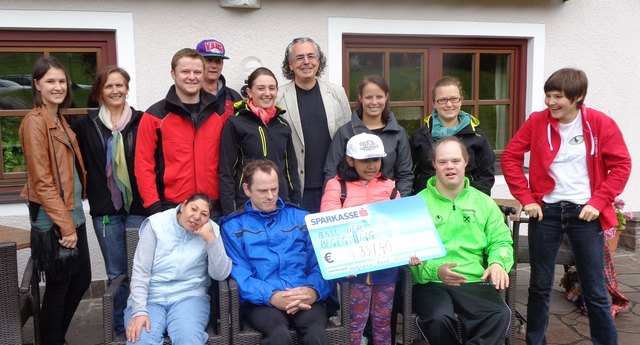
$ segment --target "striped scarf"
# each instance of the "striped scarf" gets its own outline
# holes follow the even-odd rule
[[[111,124],[111,115],[108,109],[104,105],[99,108],[99,117],[101,121],[106,127],[112,131],[112,135],[107,141],[105,174],[107,179],[107,186],[111,194],[111,199],[116,210],[120,210],[124,204],[126,212],[129,213],[133,195],[126,161],[125,157],[123,140],[121,132],[131,119],[132,115],[132,110],[126,102],[122,114],[117,124]]]

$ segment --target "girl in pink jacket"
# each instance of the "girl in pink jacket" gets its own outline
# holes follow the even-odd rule
[[[382,158],[386,156],[381,138],[373,134],[362,133],[352,137],[347,144],[345,159],[338,164],[337,176],[327,182],[321,203],[321,212],[389,200],[399,197],[394,181],[383,176],[381,172]],[[398,276],[398,268],[394,267],[348,278],[351,283],[351,345],[360,345],[367,319],[371,316],[374,345],[390,345],[392,337],[390,323],[396,283]]]

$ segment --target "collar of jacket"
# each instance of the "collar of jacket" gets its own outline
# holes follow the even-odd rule
[[[480,123],[479,119],[470,114],[467,113],[463,111],[460,111],[458,116],[463,115],[465,115],[470,117],[471,124],[471,128],[472,132],[476,132],[476,126],[477,128],[480,124]],[[433,118],[437,113],[437,109],[433,109],[432,113],[427,116],[424,120],[425,124],[424,128],[430,130],[432,128]],[[461,132],[465,132],[464,128]]]
[[[283,200],[279,197],[278,197],[276,209],[273,211],[268,213],[252,208],[251,201],[250,199],[246,201],[245,206],[246,213],[248,213],[261,218],[270,218],[274,217],[286,206]]]
[[[199,95],[200,103],[199,101],[200,107],[196,124],[195,122],[196,129],[209,117],[215,112],[218,116],[224,113],[224,103],[219,103],[216,96],[201,89]],[[164,107],[166,110],[190,120],[191,118],[191,114],[187,108],[183,104],[177,95],[175,85],[172,85],[169,90],[165,98]]]
[[[352,119],[351,121],[353,129],[355,133],[360,133],[365,131],[370,132],[370,130],[366,127],[361,119],[355,109],[352,114]],[[382,130],[384,132],[397,132],[401,131],[400,125],[397,121],[393,112],[390,112],[389,115],[388,122]]]
[[[123,132],[125,131],[142,116],[142,112],[136,111],[136,109],[130,106],[130,107],[132,111],[132,115],[130,120],[127,124],[123,130]],[[89,110],[87,113],[92,122],[102,125],[102,124],[99,118],[99,108],[94,110]]]
[[[595,156],[597,148],[595,142],[594,134],[593,134],[589,120],[589,115],[588,111],[586,107],[583,102],[580,111],[581,119],[583,127],[583,134],[584,132],[590,141],[586,142],[587,150],[591,156]],[[547,127],[547,138],[550,150],[550,151],[554,152],[554,147],[552,139],[557,137],[558,148],[560,144],[559,129],[559,121],[551,116],[551,111],[547,108],[544,112],[548,122]]]
[[[437,176],[433,176],[428,179],[426,187],[426,192],[443,201],[454,202],[444,196],[437,190],[436,185]],[[456,197],[455,199],[457,199],[462,195],[468,191],[470,184],[468,177],[464,177],[464,187]]]
[[[238,116],[243,113],[247,113],[253,114],[254,117],[258,118],[250,109],[248,105],[248,100],[241,100],[234,103],[234,116]],[[276,110],[276,113],[274,117],[275,118],[279,117],[287,111],[283,108],[278,106],[275,106]]]

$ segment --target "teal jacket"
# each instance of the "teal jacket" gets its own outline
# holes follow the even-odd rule
[[[469,180],[465,177],[465,187],[453,202],[441,195],[435,187],[436,176],[432,176],[428,181],[426,187],[419,194],[425,201],[446,251],[446,256],[439,258],[425,261],[421,265],[410,267],[413,277],[414,284],[423,284],[431,282],[442,283],[436,274],[440,265],[447,263],[456,263],[457,267],[452,268],[452,271],[465,275],[468,283],[481,282],[480,278],[489,264],[498,263],[508,272],[514,264],[513,243],[510,230],[504,222],[503,214],[493,199],[482,192],[469,185]]]

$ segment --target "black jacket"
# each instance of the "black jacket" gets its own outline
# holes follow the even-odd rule
[[[90,204],[90,216],[100,216],[124,213],[124,207],[117,211],[112,204],[110,191],[107,187],[105,168],[106,164],[106,141],[111,135],[111,130],[102,124],[98,116],[98,110],[93,110],[73,121],[73,130],[76,134],[87,173],[87,197]],[[146,216],[147,214],[143,207],[138,189],[134,172],[134,156],[138,126],[143,113],[132,108],[132,118],[122,132],[127,166],[133,194],[133,198],[129,214]]]
[[[469,155],[469,160],[466,169],[465,174],[470,180],[471,185],[489,196],[495,181],[495,158],[492,147],[484,134],[478,126],[479,122],[476,118],[471,117],[471,124],[461,130],[456,135],[467,148]],[[431,154],[432,148],[436,141],[432,136],[431,132],[433,119],[431,115],[425,119],[425,126],[420,128],[416,129],[410,139],[411,152],[414,164],[414,173],[415,177],[413,187],[413,194],[416,194],[426,187],[426,182],[430,177],[435,175],[435,169],[431,161]]]
[[[242,188],[243,178],[242,172],[245,165],[250,161],[256,159],[268,159],[273,161],[280,170],[279,181],[279,195],[284,201],[299,204],[301,200],[300,182],[297,167],[297,162],[291,136],[291,128],[282,115],[285,111],[280,108],[275,116],[266,126],[258,116],[251,112],[246,101],[236,103],[236,114],[226,122],[222,132],[220,147],[219,179],[220,183],[220,198],[223,215],[228,215],[238,208],[242,207],[247,198]]]
[[[411,170],[412,165],[410,149],[405,130],[397,121],[394,114],[390,112],[388,122],[382,131],[378,135],[382,141],[387,156],[382,159],[382,172],[386,177],[396,181],[396,187],[402,197],[409,196],[411,191],[414,176]],[[325,186],[327,181],[336,176],[338,163],[345,158],[346,145],[349,139],[355,135],[362,133],[375,134],[366,127],[358,115],[356,111],[353,111],[351,121],[340,127],[334,136],[328,151],[324,169],[325,179]]]

